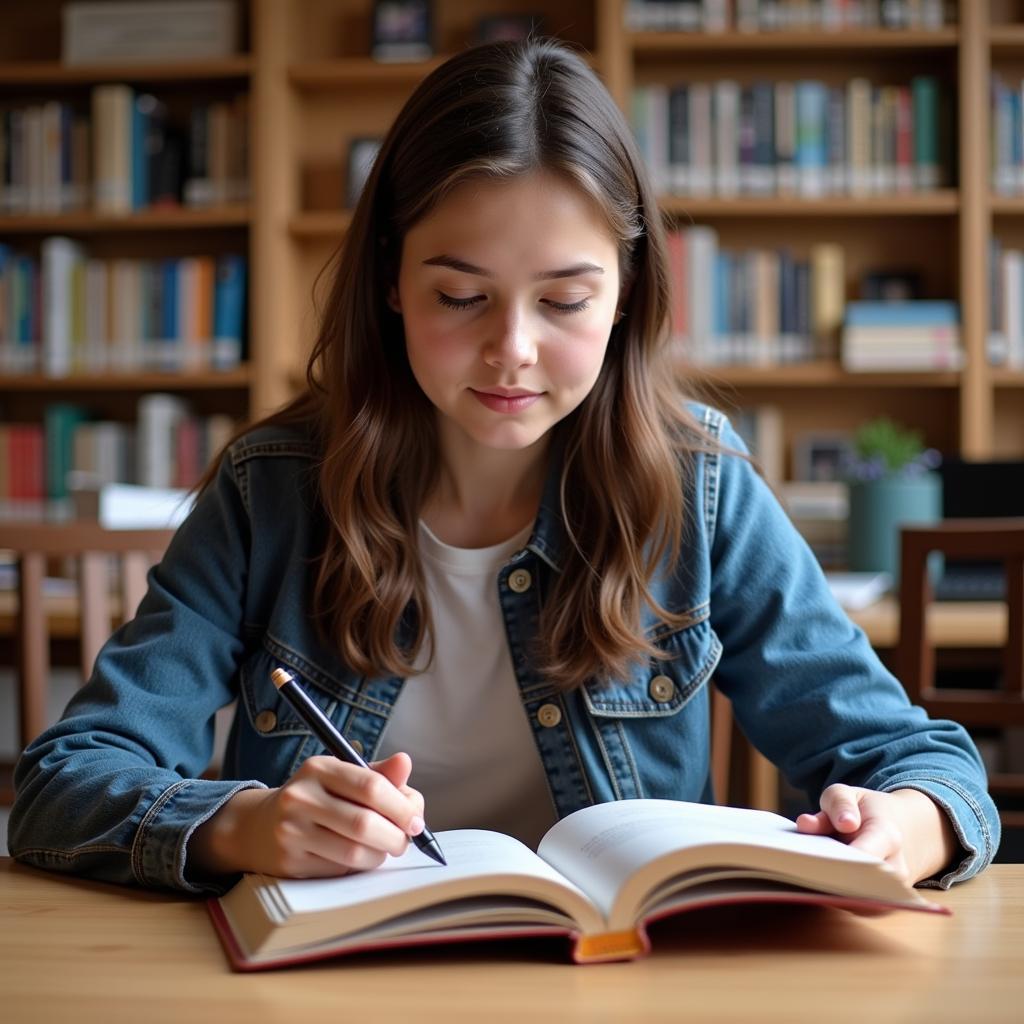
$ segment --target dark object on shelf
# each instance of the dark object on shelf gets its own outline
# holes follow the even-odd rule
[[[543,17],[540,13],[526,14],[511,14],[503,14],[482,16],[478,21],[477,30],[477,43],[484,43],[498,41],[518,41],[543,32]]]
[[[375,0],[373,13],[371,54],[374,59],[382,61],[414,61],[427,59],[433,55],[432,34],[432,13],[430,0]]]
[[[982,519],[1024,517],[1024,460],[973,462],[956,459],[945,459],[939,472],[943,479],[943,516],[947,519]],[[1005,569],[1000,561],[947,561],[941,576],[935,583],[934,595],[937,600],[954,601],[1003,601],[1006,593]]]
[[[920,273],[913,270],[879,270],[866,272],[861,279],[860,296],[861,300],[898,302],[923,299],[923,293]]]

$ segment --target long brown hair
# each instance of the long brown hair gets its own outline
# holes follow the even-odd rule
[[[561,452],[561,513],[569,541],[541,610],[536,665],[560,689],[622,676],[636,661],[660,656],[640,625],[645,606],[669,626],[684,621],[655,603],[648,587],[660,560],[677,558],[685,526],[683,498],[692,450],[712,444],[683,406],[683,394],[669,363],[669,287],[664,230],[655,195],[625,119],[597,76],[578,53],[553,39],[484,44],[464,51],[434,70],[411,95],[383,140],[340,251],[307,370],[307,391],[261,423],[305,424],[322,449],[317,478],[327,527],[313,594],[314,615],[346,663],[361,675],[408,675],[432,625],[417,544],[418,515],[437,478],[439,460],[434,409],[415,381],[406,354],[402,321],[385,300],[397,277],[403,236],[457,185],[474,178],[505,179],[541,170],[557,174],[595,200],[618,244],[623,317],[613,327],[600,377],[582,405],[557,426]],[[413,627],[400,642],[402,623]]]

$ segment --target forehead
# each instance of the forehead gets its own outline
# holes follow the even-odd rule
[[[580,247],[606,259],[616,250],[616,242],[598,205],[584,190],[561,177],[547,172],[536,172],[508,180],[471,180],[456,186],[434,209],[411,228],[406,237],[408,248],[424,258],[437,253],[424,251],[444,245],[444,251],[470,246],[479,257],[484,251],[494,254],[493,263],[503,253],[521,260],[528,253],[573,253],[581,256]]]

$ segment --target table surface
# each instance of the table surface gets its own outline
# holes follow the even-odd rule
[[[651,926],[652,955],[634,962],[583,966],[568,962],[568,942],[552,937],[360,954],[328,962],[256,974],[231,973],[202,902],[42,872],[0,858],[0,1017],[9,1024],[25,1021],[155,1021],[218,1022],[347,1020],[440,1022],[659,1021],[855,1021],[861,1024],[888,1022],[1021,1022],[1024,1003],[1024,865],[997,865],[953,890],[926,894],[954,910],[952,917],[904,912],[872,918],[824,907],[731,907],[692,912]]]

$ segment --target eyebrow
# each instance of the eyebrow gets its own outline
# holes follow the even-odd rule
[[[494,276],[492,272],[452,256],[443,254],[423,260],[423,265],[439,266],[446,267],[464,273],[490,278]],[[604,274],[604,269],[592,263],[584,261],[562,269],[543,271],[535,275],[533,279],[538,281],[564,278],[577,276],[588,273]]]

